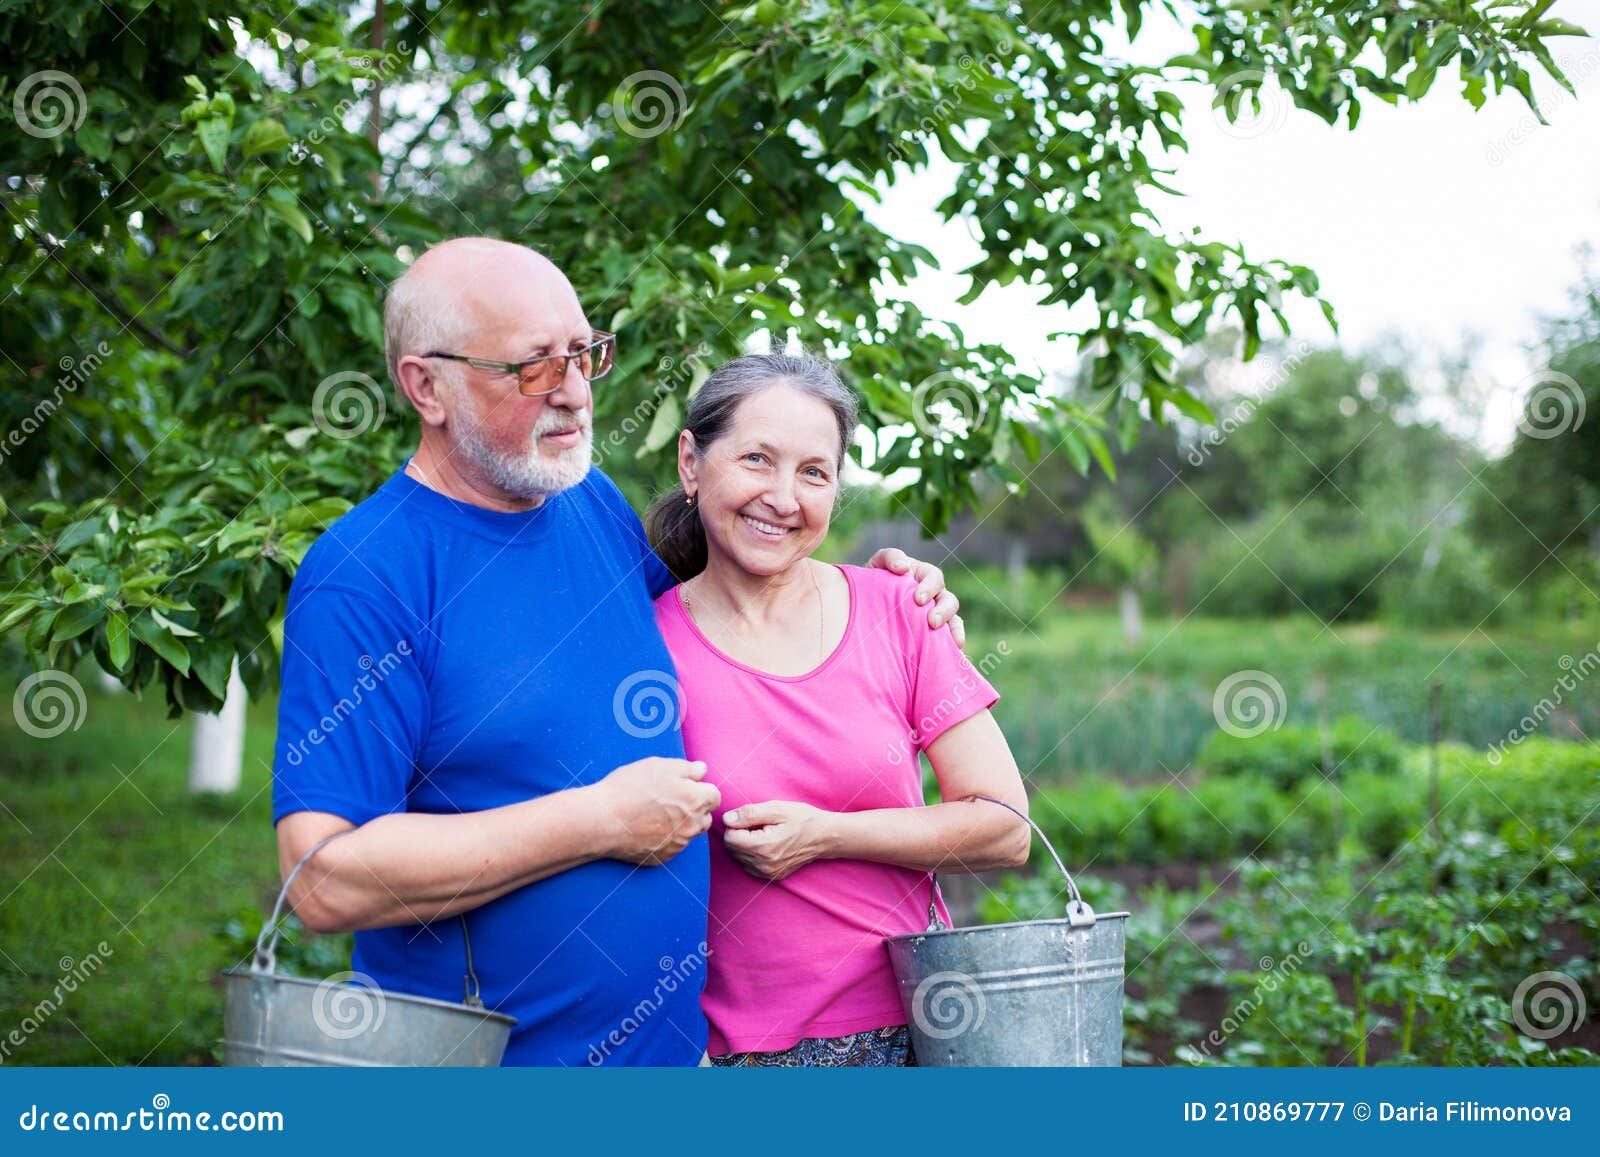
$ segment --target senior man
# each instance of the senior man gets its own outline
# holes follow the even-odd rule
[[[401,471],[329,529],[309,551],[294,581],[286,619],[273,809],[283,873],[309,855],[290,892],[295,913],[314,931],[356,930],[353,968],[390,990],[459,1002],[470,956],[485,1005],[517,1017],[505,1063],[694,1065],[702,1059],[707,1033],[698,1002],[704,979],[708,861],[705,833],[719,795],[684,753],[678,728],[637,710],[638,694],[671,687],[672,663],[656,627],[651,601],[674,581],[648,547],[639,521],[612,482],[591,465],[591,382],[611,367],[614,337],[594,331],[562,271],[532,249],[483,238],[460,238],[429,249],[391,288],[385,306],[386,360],[395,385],[421,417],[420,445]],[[883,551],[873,561],[896,570],[920,568],[919,601],[931,601],[930,627],[960,623],[937,570]]]

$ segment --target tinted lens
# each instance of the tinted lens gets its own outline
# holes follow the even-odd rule
[[[586,377],[592,379],[602,377],[613,367],[615,348],[615,338],[609,336],[585,352],[582,368]]]
[[[523,394],[532,395],[552,392],[558,388],[565,371],[566,358],[556,358],[523,365],[519,380],[519,389]]]

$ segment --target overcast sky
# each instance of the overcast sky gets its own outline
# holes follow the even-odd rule
[[[1365,96],[1358,130],[1331,127],[1279,98],[1253,123],[1232,127],[1209,109],[1210,91],[1188,94],[1185,129],[1190,151],[1169,158],[1182,198],[1153,197],[1149,202],[1171,235],[1197,226],[1210,239],[1242,242],[1250,259],[1281,258],[1313,267],[1338,314],[1341,343],[1356,349],[1393,330],[1434,355],[1458,349],[1469,331],[1482,337],[1482,372],[1497,385],[1482,440],[1499,449],[1510,437],[1521,380],[1539,368],[1525,351],[1539,314],[1562,311],[1577,270],[1574,248],[1585,239],[1600,246],[1600,39],[1553,39],[1553,54],[1578,91],[1577,100],[1536,74],[1535,90],[1550,125],[1540,127],[1520,95],[1501,93],[1475,112],[1462,96],[1453,64],[1421,102],[1394,107]],[[967,284],[954,274],[978,253],[966,225],[942,226],[932,210],[951,185],[946,166],[900,182],[872,215],[936,253],[944,269],[919,279],[910,294],[929,314],[957,319],[973,340],[1005,341],[1030,368],[1044,371],[1071,366],[1073,342],[1045,336],[1064,327],[1065,311],[1035,306],[1040,290],[994,289],[968,308],[953,304]],[[1186,31],[1169,23],[1141,33],[1136,55],[1149,60],[1193,49]],[[1560,0],[1550,12],[1600,35],[1600,0]],[[1288,311],[1297,336],[1333,340],[1319,310],[1301,306]]]

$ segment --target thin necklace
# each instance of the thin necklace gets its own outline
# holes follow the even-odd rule
[[[814,567],[809,572],[819,608],[819,662],[826,657],[826,628],[825,609]],[[693,621],[699,624],[699,618],[694,613],[689,593],[689,586],[687,582],[679,586],[680,599],[685,610]]]

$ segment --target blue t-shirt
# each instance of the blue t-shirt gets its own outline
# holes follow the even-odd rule
[[[358,825],[392,812],[459,813],[489,809],[596,782],[620,765],[651,756],[683,758],[672,661],[657,628],[651,601],[673,581],[647,544],[639,520],[610,479],[592,469],[583,483],[522,514],[500,513],[453,501],[400,472],[326,531],[307,553],[288,598],[274,782],[274,821],[300,809],[333,813]],[[473,959],[486,1006],[517,1017],[504,1063],[695,1065],[707,1041],[699,1004],[705,973],[709,849],[703,835],[663,867],[601,859],[531,884],[467,913]],[[458,1002],[464,993],[465,943],[459,919],[357,932],[353,968],[395,991]]]

